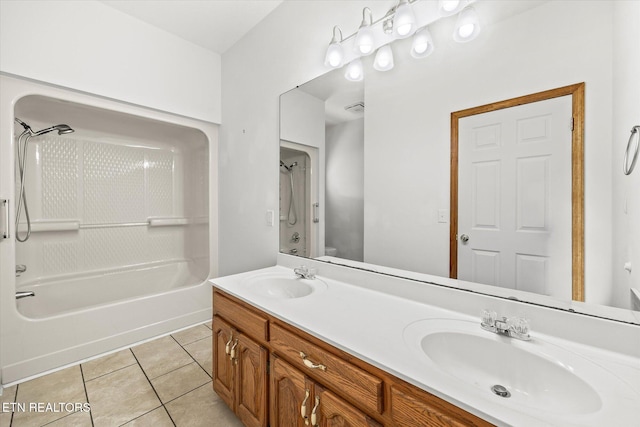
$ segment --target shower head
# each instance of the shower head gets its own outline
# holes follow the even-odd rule
[[[59,136],[65,134],[72,133],[75,131],[71,127],[65,124],[57,124],[59,125],[52,126],[34,133],[34,136],[39,136],[53,131],[57,131]]]
[[[298,162],[296,161],[294,161],[291,165],[287,166],[286,165],[281,159],[280,162],[280,167],[284,167],[288,172],[292,172],[293,168],[294,167],[298,165]]]
[[[67,134],[72,133],[75,131],[71,127],[65,124],[60,124],[46,128],[36,132],[34,132],[30,126],[23,121],[16,117],[13,119],[24,128],[26,133],[27,132],[32,136],[39,136],[53,131],[57,131],[59,135]]]
[[[280,167],[284,167],[287,171],[291,171],[290,167],[287,167],[283,161],[281,159],[280,162]]]

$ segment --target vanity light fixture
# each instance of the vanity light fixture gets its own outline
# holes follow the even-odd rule
[[[363,67],[361,59],[357,58],[348,64],[345,74],[345,78],[350,81],[359,81],[363,80]]]
[[[476,38],[480,31],[480,22],[476,11],[471,5],[479,0],[443,0],[424,2],[420,0],[399,0],[383,17],[374,21],[371,9],[366,6],[362,11],[362,21],[357,31],[344,38],[339,26],[334,26],[331,41],[327,49],[324,65],[330,68],[338,68],[346,64],[345,77],[351,81],[362,81],[364,73],[361,57],[370,55],[377,50],[373,64],[374,70],[387,71],[394,68],[394,57],[391,44],[395,41],[413,36],[409,54],[414,58],[425,58],[434,51],[435,44],[427,26],[448,16],[458,15],[453,37],[456,42],[467,42]]]
[[[434,48],[432,37],[427,27],[424,27],[417,31],[414,36],[410,53],[413,58],[423,58],[429,56],[433,52]]]
[[[342,66],[344,62],[344,51],[342,46],[343,36],[341,31],[338,26],[334,26],[332,39],[328,47],[325,58],[325,66],[332,68],[337,68]],[[340,39],[338,42],[336,34],[336,29],[340,35]]]
[[[376,54],[373,66],[377,71],[386,71],[391,70],[394,66],[394,61],[391,46],[388,44],[379,48]]]
[[[375,40],[373,31],[371,27],[373,23],[373,19],[371,10],[366,6],[363,10],[363,19],[356,36],[354,44],[354,48],[356,52],[362,55],[368,55],[374,52],[374,42]],[[367,23],[366,14],[367,10],[369,13],[369,23]]]
[[[454,31],[453,37],[456,42],[467,42],[476,38],[480,31],[480,25],[478,16],[474,8],[470,6],[466,8],[458,15],[458,19]]]
[[[411,5],[408,0],[399,0],[395,13],[393,25],[393,35],[400,39],[409,37],[416,31],[416,18]]]
[[[467,3],[465,0],[438,0],[438,10],[439,14],[443,17],[451,16],[457,13],[464,8]]]

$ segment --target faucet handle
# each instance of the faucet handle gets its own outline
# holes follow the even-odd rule
[[[508,320],[509,329],[513,335],[514,335],[518,338],[527,340],[530,339],[529,330],[530,330],[529,321],[528,319],[519,317],[513,317]]]
[[[494,327],[496,322],[497,317],[497,313],[494,311],[486,309],[484,309],[482,313],[481,321],[481,325],[487,327]]]

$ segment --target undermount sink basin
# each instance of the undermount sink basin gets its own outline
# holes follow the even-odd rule
[[[507,405],[513,405],[524,409],[560,413],[585,414],[598,411],[602,406],[602,398],[588,380],[596,378],[598,384],[604,379],[606,388],[619,386],[610,382],[617,380],[597,365],[569,351],[533,337],[531,341],[522,341],[498,335],[481,329],[479,323],[459,320],[439,319],[428,319],[412,323],[404,329],[403,338],[413,353],[437,369],[458,380],[458,384],[466,388],[475,387],[475,391],[485,397]]]
[[[322,290],[326,289],[326,284],[320,279],[302,279],[297,277],[292,273],[289,277],[279,273],[265,273],[247,278],[243,284],[254,293],[260,295],[274,299],[293,299],[305,297]]]

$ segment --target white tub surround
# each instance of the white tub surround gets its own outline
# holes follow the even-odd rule
[[[630,425],[634,422],[640,400],[640,326],[605,320],[418,282],[279,254],[279,266],[211,280],[215,287],[366,362],[497,425],[538,426],[543,425],[572,426]],[[572,370],[594,389],[597,395],[587,393],[564,405],[545,405],[538,407],[516,395],[509,399],[498,397],[482,386],[472,384],[476,376],[463,380],[447,372],[420,352],[419,346],[410,340],[417,323],[426,319],[445,319],[466,325],[476,324],[481,338],[485,336],[499,340],[513,350],[535,348],[551,360],[554,356],[571,359],[563,369]],[[270,293],[255,291],[257,277],[294,277],[293,268],[303,264],[317,269],[317,285],[309,295],[296,298],[281,298]],[[529,318],[531,326],[531,341],[520,341],[499,336],[480,329],[480,316],[483,309],[493,310],[502,315]],[[532,366],[515,366],[525,374]],[[510,360],[495,360],[496,364],[508,365]],[[470,357],[474,357],[474,348],[467,348]],[[538,392],[538,398],[544,398],[547,394]]]
[[[216,170],[218,143],[217,125],[2,75],[0,81],[0,199],[9,199],[9,239],[0,240],[0,384],[12,383],[194,324],[211,319],[210,287],[206,279],[217,274],[217,218],[210,213],[217,212],[217,181]],[[23,239],[27,228],[23,209],[17,229],[14,222],[20,185],[14,159],[17,136],[24,130],[13,118],[18,118],[36,130],[60,124],[69,125],[76,132],[64,134],[48,133],[29,139],[26,157],[25,192],[31,219],[31,236],[24,242],[15,242],[16,230]],[[35,295],[17,299],[16,292]]]

